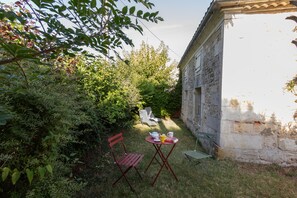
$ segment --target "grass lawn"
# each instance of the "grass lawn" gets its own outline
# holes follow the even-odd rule
[[[133,193],[124,179],[120,180],[113,188],[112,185],[113,181],[120,175],[119,169],[115,166],[109,153],[100,158],[93,154],[89,156],[93,161],[90,165],[86,166],[83,174],[88,183],[84,191],[78,194],[78,197],[105,197],[109,198],[114,197],[169,197],[173,198],[178,197],[208,197],[269,197],[281,198],[279,197],[297,198],[297,167],[286,168],[282,168],[276,165],[262,165],[243,163],[227,160],[204,159],[199,163],[189,161],[183,156],[182,151],[195,149],[195,139],[189,130],[188,131],[180,120],[167,120],[162,120],[159,126],[151,128],[145,125],[137,124],[129,131],[125,131],[124,136],[126,146],[129,151],[143,153],[145,157],[138,167],[144,180],[140,179],[135,170],[130,170],[127,175],[128,178],[137,193]],[[154,186],[151,185],[159,167],[158,163],[154,163],[145,174],[144,171],[152,157],[154,150],[153,146],[144,140],[150,131],[155,131],[167,133],[169,131],[174,131],[174,134],[179,140],[172,154],[168,160],[177,176],[179,181],[176,181],[169,171],[164,168]],[[166,152],[170,146],[164,146]]]

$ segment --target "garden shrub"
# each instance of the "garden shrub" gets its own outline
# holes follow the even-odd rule
[[[53,177],[48,177],[45,179],[40,180],[39,182],[33,183],[33,185],[29,187],[27,192],[26,195],[27,198],[42,198],[46,197],[63,198],[73,197],[74,195],[83,189],[86,185],[86,183],[76,181],[76,178],[69,178],[69,174],[72,173],[70,169],[65,167],[65,164],[62,163],[58,161],[55,165],[55,169],[56,173]]]
[[[78,69],[81,76],[81,80],[82,86],[87,95],[94,103],[98,111],[98,115],[100,120],[107,129],[112,130],[118,128],[131,126],[132,120],[131,112],[137,104],[138,100],[131,99],[130,95],[138,93],[133,88],[129,89],[132,85],[126,85],[124,81],[120,80],[116,74],[116,67],[99,59],[88,64],[84,61],[80,62]]]
[[[133,50],[129,53],[124,51],[126,63],[121,60],[116,63],[118,75],[123,79],[130,82],[138,89],[140,94],[139,103],[139,108],[150,106],[156,116],[160,116],[163,117],[168,116],[176,111],[177,108],[179,108],[180,104],[179,98],[171,98],[176,96],[175,87],[178,79],[174,75],[174,73],[177,68],[175,62],[169,63],[168,49],[163,43],[156,49],[144,43],[142,43],[139,50]]]
[[[34,76],[30,71],[31,68],[27,68],[28,79],[30,83],[28,87],[19,82],[18,73],[10,73],[5,76],[10,80],[2,82],[3,91],[0,96],[2,111],[6,111],[6,119],[0,126],[1,140],[0,138],[1,152],[0,161],[3,175],[4,170],[10,170],[6,179],[0,183],[3,185],[2,193],[5,197],[18,193],[23,196],[30,187],[30,183],[35,184],[40,182],[45,178],[56,177],[57,171],[55,165],[57,161],[62,161],[60,156],[65,150],[63,149],[72,144],[76,144],[80,141],[76,132],[79,127],[88,123],[93,122],[89,115],[81,110],[89,106],[82,107],[83,102],[82,94],[78,92],[75,84],[68,83],[71,82],[60,74],[48,70],[44,72],[41,70],[37,73],[38,66],[34,65]],[[71,164],[63,163],[65,167],[71,167]]]
[[[0,192],[0,197],[71,197],[84,186],[73,173],[73,168],[78,164],[85,153],[102,143],[102,139],[111,131],[119,127],[128,127],[132,124],[131,113],[142,103],[139,91],[131,81],[125,80],[116,72],[118,68],[99,59],[89,62],[82,57],[75,57],[78,53],[87,54],[83,47],[91,47],[100,53],[107,56],[110,50],[114,51],[122,46],[123,42],[132,46],[132,42],[121,29],[130,28],[142,32],[141,26],[129,19],[134,17],[153,22],[163,21],[157,12],[148,12],[155,5],[147,1],[139,1],[148,11],[144,12],[132,6],[128,11],[128,6],[123,7],[115,3],[102,4],[95,1],[73,1],[69,2],[55,1],[17,1],[13,6],[0,3],[0,104],[0,170],[2,174]],[[98,10],[107,8],[112,10],[110,21],[105,18],[106,12],[101,12],[98,19]],[[64,21],[71,22],[74,26],[65,28]],[[85,27],[86,23],[98,25]],[[88,12],[81,12],[82,5]],[[118,19],[125,19],[123,23],[118,23]]]

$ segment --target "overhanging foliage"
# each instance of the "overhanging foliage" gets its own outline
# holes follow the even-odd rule
[[[67,1],[57,0],[22,0],[16,2],[14,8],[0,3],[0,20],[17,21],[25,27],[31,22],[31,29],[38,31],[38,35],[28,31],[21,31],[13,26],[10,31],[16,35],[20,35],[30,41],[35,43],[35,47],[33,48],[15,43],[14,44],[2,38],[0,39],[1,47],[9,52],[9,56],[0,60],[0,65],[14,62],[25,59],[43,58],[48,57],[52,58],[56,57],[58,52],[73,56],[77,52],[86,52],[86,47],[92,48],[100,55],[108,56],[108,51],[113,51],[117,54],[116,50],[121,47],[123,43],[133,45],[132,40],[122,31],[130,28],[142,33],[142,28],[137,21],[142,20],[156,23],[163,20],[158,14],[158,12],[154,12],[142,11],[132,4],[130,0],[124,0],[120,1],[116,0],[71,0]],[[154,4],[146,0],[132,0],[136,4],[141,4],[148,10],[153,8]],[[119,6],[124,2],[128,3],[131,6]]]

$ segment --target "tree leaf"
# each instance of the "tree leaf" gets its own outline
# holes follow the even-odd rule
[[[42,178],[43,180],[46,170],[44,167],[40,167],[40,165],[37,169],[41,180]]]
[[[20,47],[15,51],[15,55],[16,57],[31,58],[32,56],[33,55],[37,53],[35,50],[28,48],[24,47]]]
[[[8,167],[4,167],[2,170],[2,181],[5,181],[10,171],[11,171]]]
[[[132,15],[135,11],[135,6],[132,6],[129,10],[130,15]]]
[[[53,173],[52,170],[53,172],[52,167],[51,165],[47,165],[46,168],[48,172],[52,174]]]
[[[16,169],[14,169],[12,176],[12,182],[14,186],[19,179],[20,177],[20,172]]]
[[[14,56],[18,48],[20,48],[20,46],[14,43],[12,43],[8,44],[4,43],[4,40],[0,38],[0,46],[11,55],[12,55]]]
[[[13,11],[9,11],[5,13],[5,17],[9,19],[10,21],[14,21],[17,17],[17,16]]]
[[[142,17],[143,11],[141,10],[140,9],[137,13],[137,17]]]
[[[126,5],[124,8],[123,6],[122,12],[125,16],[126,15],[128,10],[128,7]]]
[[[91,3],[91,8],[95,8],[96,6],[96,0],[92,0]]]
[[[41,7],[41,0],[33,0],[31,1],[35,3],[34,4],[38,6],[39,7]]]
[[[145,19],[149,16],[151,15],[149,14],[151,13],[147,12],[143,15],[144,20]]]
[[[156,17],[158,15],[159,11],[155,12],[154,12],[150,14],[150,18]]]
[[[58,10],[60,13],[66,10],[68,8],[64,5],[62,5],[62,6],[58,8]]]
[[[29,182],[31,186],[31,184],[33,179],[34,173],[33,171],[27,168],[26,170],[26,174]]]

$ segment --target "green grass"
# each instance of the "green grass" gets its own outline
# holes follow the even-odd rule
[[[137,193],[133,193],[124,179],[120,181],[112,188],[113,181],[120,175],[118,168],[113,164],[111,156],[108,153],[96,159],[96,155],[91,157],[94,161],[86,169],[83,173],[87,179],[88,184],[85,190],[78,195],[78,197],[142,197],[146,198],[155,197],[169,197],[173,198],[178,197],[241,197],[273,197],[277,198],[284,197],[297,197],[297,168],[282,168],[276,165],[261,165],[237,162],[228,160],[205,159],[198,163],[189,161],[182,155],[182,151],[195,148],[195,139],[180,120],[163,120],[161,124],[157,127],[150,128],[144,125],[136,124],[133,129],[124,133],[125,143],[129,151],[142,153],[146,156],[138,167],[143,177],[142,181],[134,170],[130,170],[127,176]],[[153,164],[145,174],[144,171],[150,160],[155,150],[151,144],[147,143],[144,139],[148,135],[149,131],[157,131],[163,133],[170,131],[174,131],[174,136],[180,139],[169,159],[171,165],[179,180],[177,182],[172,175],[164,168],[154,186],[151,185],[159,167],[157,163]],[[169,149],[166,145],[165,153]]]

